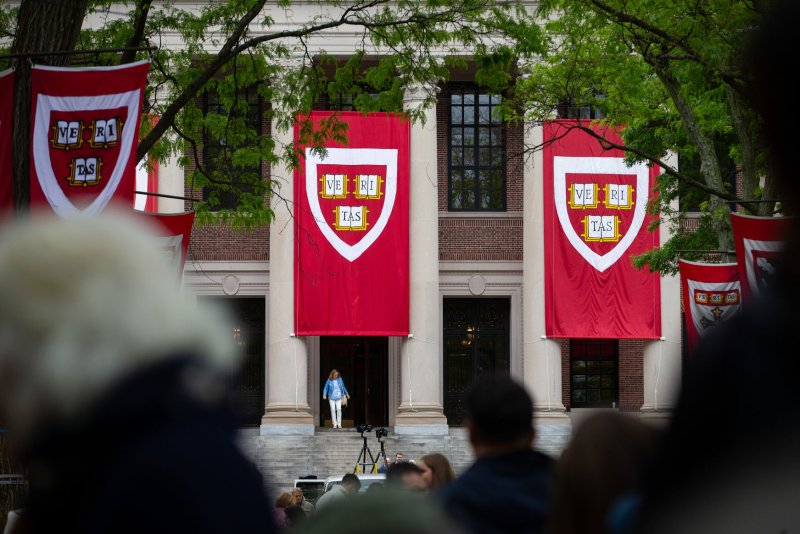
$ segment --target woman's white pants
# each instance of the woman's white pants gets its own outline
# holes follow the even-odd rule
[[[331,412],[332,423],[334,428],[341,427],[341,406],[342,402],[341,399],[337,400],[329,399],[330,406]]]

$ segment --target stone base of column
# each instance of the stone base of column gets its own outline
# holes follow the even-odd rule
[[[658,409],[653,405],[644,404],[640,410],[640,418],[649,422],[660,423],[667,424],[672,419],[673,413],[673,407],[661,407],[660,405]]]
[[[414,404],[413,407],[409,405],[401,405],[395,418],[394,434],[399,435],[412,435],[439,436],[448,435],[449,428],[441,406],[437,404]]]
[[[567,414],[564,406],[559,404],[555,406],[546,404],[542,405],[538,405],[534,402],[534,421],[547,421],[547,423],[566,423],[571,424],[571,419]]]
[[[298,406],[296,409],[294,405],[287,406],[285,405],[268,405],[265,410],[265,414],[262,418],[261,422],[260,431],[260,435],[313,435],[315,430],[313,416],[312,418],[310,406]]]

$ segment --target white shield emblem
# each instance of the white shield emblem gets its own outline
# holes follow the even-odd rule
[[[575,250],[598,271],[603,272],[615,263],[627,250],[636,238],[645,220],[649,188],[649,168],[644,164],[637,164],[630,167],[626,165],[623,158],[611,157],[557,157],[553,157],[554,186],[554,201],[559,222],[564,233]],[[632,184],[609,182],[609,176],[624,176],[633,177]],[[579,235],[576,222],[577,212],[584,217],[584,234]],[[590,222],[597,225],[600,231],[592,235],[587,226]],[[608,210],[601,209],[599,197],[604,190],[606,195],[602,200]],[[595,242],[593,250],[586,242]]]
[[[306,148],[305,153],[306,182],[305,186],[307,197],[312,214],[320,230],[327,240],[341,256],[351,262],[358,258],[378,239],[388,222],[396,199],[397,185],[398,150],[391,149],[328,148],[325,157],[314,153],[310,148]],[[380,200],[380,212],[375,220],[368,223],[364,219],[363,233],[357,241],[348,243],[337,234],[336,222],[331,214],[324,214],[320,201],[320,165],[351,167],[355,169],[367,166],[372,169],[377,166],[385,169],[385,176],[369,175],[375,177],[378,188],[375,197]],[[348,195],[346,183],[338,195],[332,195],[337,199],[341,197],[343,203],[356,204],[345,207],[349,210],[362,209],[366,218],[366,211],[357,199],[357,195]],[[353,178],[343,178],[348,181]]]
[[[135,121],[139,117],[140,89],[127,92],[86,97],[59,97],[44,95],[38,95],[33,130],[33,162],[42,191],[55,212],[62,217],[81,214],[95,215],[101,212],[113,197],[128,165],[134,143]],[[76,186],[84,192],[90,189],[97,189],[94,198],[84,206],[76,206],[65,188],[65,177],[69,172],[69,166],[54,160],[66,157],[72,157],[70,186]],[[98,111],[110,110],[107,118],[88,120],[82,117],[87,113],[97,116]],[[61,125],[70,131],[76,131],[75,136],[68,132],[62,139],[57,130]],[[124,118],[115,117],[112,110],[126,109],[127,113]],[[53,114],[71,117],[64,120],[53,120]],[[76,171],[76,165],[81,165],[82,171]],[[104,159],[112,164],[102,165]]]

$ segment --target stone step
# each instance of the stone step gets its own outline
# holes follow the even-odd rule
[[[352,472],[363,445],[362,437],[352,429],[333,430],[329,429],[318,429],[313,436],[262,436],[252,431],[240,439],[242,449],[251,457],[264,475],[265,479],[273,492],[287,490],[292,486],[295,479],[307,475],[315,475],[320,479]],[[466,431],[461,428],[451,428],[447,436],[398,436],[390,433],[384,440],[385,453],[392,458],[397,451],[402,451],[407,459],[417,459],[426,454],[437,452],[445,454],[458,475],[474,460]],[[571,433],[571,426],[562,424],[536,425],[537,433],[536,447],[544,452],[553,456],[559,455]],[[374,458],[379,452],[380,446],[373,432],[369,434],[367,444]]]

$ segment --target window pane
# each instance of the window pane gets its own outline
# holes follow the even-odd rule
[[[588,360],[587,365],[588,372],[593,373],[598,373],[600,370],[600,362],[598,361],[589,361]]]
[[[572,363],[572,370],[575,372],[583,372],[585,369],[585,361],[583,360],[573,360]]]
[[[479,160],[478,164],[482,167],[488,167],[492,166],[492,149],[488,148],[479,148]],[[488,180],[488,172],[486,176]]]
[[[499,112],[499,108],[493,107],[491,111],[490,117],[492,125],[493,124],[501,124],[502,122],[502,118]]]
[[[481,209],[492,209],[492,197],[489,191],[482,190],[479,195],[480,200],[479,205]]]
[[[609,404],[616,401],[616,395],[614,390],[603,389],[601,392],[601,399],[605,404]]]
[[[464,160],[463,164],[466,166],[475,166],[475,149],[466,147],[464,149]]]
[[[491,145],[499,147],[503,145],[503,130],[499,128],[491,128]]]
[[[491,114],[489,106],[479,106],[479,123],[484,124],[489,124],[491,121]]]
[[[459,167],[463,165],[462,148],[460,147],[454,147],[451,151],[451,165],[455,167]]]
[[[600,401],[600,394],[599,390],[593,390],[589,389],[591,390],[587,390],[587,403],[599,403]]]
[[[572,376],[572,382],[573,386],[577,388],[581,388],[585,387],[586,381],[586,375],[581,374],[577,374]]]
[[[488,105],[490,102],[490,95],[486,94],[483,94],[479,95],[479,104],[484,105]]]
[[[501,96],[499,95],[491,95],[491,103],[494,105],[499,105],[501,102]]]
[[[479,133],[479,140],[478,144],[482,146],[489,146],[491,143],[491,128],[482,127],[478,129]]]
[[[463,176],[462,171],[458,170],[453,170],[451,176],[451,190],[460,190],[463,186]]]
[[[465,128],[463,132],[463,144],[466,146],[475,146],[475,132],[474,128]]]
[[[475,180],[475,171],[471,169],[465,169],[464,174],[463,183],[465,188],[468,188],[474,190],[476,185]]]
[[[578,404],[582,404],[586,403],[586,390],[572,390],[572,399],[573,403]]]
[[[492,151],[492,166],[497,168],[504,169],[505,163],[504,158],[504,154],[502,148],[498,147],[494,147]]]
[[[451,97],[451,104],[454,105],[461,105],[462,101],[462,96],[459,94],[452,94]]]
[[[451,130],[451,146],[460,146],[463,142],[463,128],[452,127]]]
[[[464,107],[464,116],[463,120],[464,124],[475,124],[475,111],[473,107]]]
[[[587,378],[587,385],[589,388],[598,389],[600,388],[600,376],[594,375],[589,375]]]
[[[462,124],[462,108],[458,106],[453,106],[451,109],[451,120],[452,124]]]
[[[601,376],[601,387],[604,388],[608,389],[612,389],[616,387],[616,381],[614,376],[611,376],[607,375],[605,376]]]
[[[464,94],[463,97],[463,101],[466,106],[471,106],[475,104],[475,95],[473,94]]]
[[[492,202],[491,209],[502,209],[503,205],[503,192],[498,190],[492,191]]]

